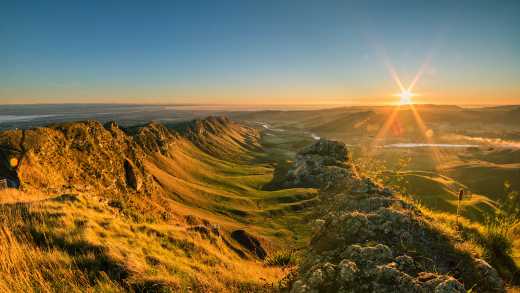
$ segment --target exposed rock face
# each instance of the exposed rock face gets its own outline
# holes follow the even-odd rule
[[[209,146],[218,144],[217,139],[227,139],[237,143],[245,137],[255,136],[256,132],[222,117],[211,117],[184,123],[190,126],[189,130],[170,128],[158,123],[151,122],[146,125],[125,130],[121,129],[115,122],[109,122],[104,125],[96,121],[85,121],[59,124],[46,127],[24,130],[8,130],[0,133],[0,179],[7,179],[9,186],[53,192],[93,192],[106,196],[112,195],[125,196],[131,194],[139,194],[149,196],[156,192],[156,185],[153,178],[145,171],[145,163],[156,153],[170,158],[179,141],[195,143],[205,140]],[[229,139],[230,134],[241,133]],[[204,137],[212,133],[216,137]],[[10,164],[16,160],[16,167]]]
[[[173,133],[167,128],[164,125],[152,122],[143,127],[138,128],[134,136],[133,137],[137,145],[141,147],[145,153],[150,154],[157,152],[165,156],[169,156],[169,148],[175,145],[175,142],[179,137],[177,133]]]
[[[251,128],[237,123],[226,117],[220,116],[211,116],[204,119],[198,119],[178,124],[174,128],[188,138],[198,147],[206,152],[211,154],[217,157],[239,159],[236,155],[244,152],[240,151],[244,149],[259,148],[257,142],[259,138],[259,132]]]
[[[142,181],[140,173],[139,175],[139,170],[134,166],[132,162],[127,159],[124,163],[125,174],[127,185],[131,187],[133,189],[137,191],[141,190],[142,185]]]
[[[389,190],[379,186],[369,179],[357,175],[350,163],[345,146],[338,142],[321,141],[305,149],[299,154],[292,172],[292,183],[319,183],[322,188],[321,195],[320,219],[316,220],[318,227],[312,238],[309,249],[299,271],[299,276],[292,286],[291,292],[297,293],[304,292],[465,292],[471,288],[479,292],[504,292],[504,286],[496,271],[482,260],[476,259],[467,253],[456,248],[455,241],[434,226],[431,219],[424,215],[411,204],[399,198]],[[341,166],[341,177],[329,175],[331,166]],[[320,171],[326,175],[315,174]]]
[[[231,237],[249,251],[251,252],[258,257],[258,258],[263,259],[267,256],[267,254],[265,250],[262,246],[259,240],[255,238],[255,237],[244,230],[239,229],[241,230],[236,230],[231,233]]]
[[[294,165],[289,171],[287,184],[290,185],[310,187],[319,187],[327,189],[333,185],[338,185],[347,180],[357,177],[356,172],[351,163],[349,153],[345,145],[340,142],[321,139],[318,142],[305,148],[298,153]]]
[[[139,191],[141,185],[146,185],[144,192],[150,192],[151,182],[144,182],[143,169],[144,152],[134,141],[132,137],[128,135],[114,123],[103,125],[95,121],[87,121],[56,125],[48,127],[25,130],[13,130],[2,132],[0,142],[1,151],[4,157],[16,157],[19,162],[17,168],[4,168],[0,172],[14,174],[24,187],[53,192],[67,191],[73,189],[80,191],[95,190],[106,193],[125,193]]]

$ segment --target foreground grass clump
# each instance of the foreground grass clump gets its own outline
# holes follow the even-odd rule
[[[265,261],[264,261],[266,265],[271,266],[285,267],[292,266],[296,265],[298,262],[298,257],[296,251],[291,249],[283,249],[277,251],[266,257]]]
[[[520,233],[518,229],[519,219],[503,217],[499,217],[488,221],[485,225],[482,237],[477,239],[484,248],[484,258],[493,265],[504,278],[511,281],[516,285],[520,285],[520,270],[514,259],[514,253],[513,248],[514,242],[519,237]]]
[[[456,245],[461,251],[465,251],[477,257],[485,260],[495,268],[503,279],[508,283],[515,286],[520,285],[520,269],[514,260],[514,254],[513,245],[520,235],[520,222],[518,219],[497,215],[496,217],[490,218],[483,224],[471,221],[463,217],[459,217],[450,213],[434,212],[408,197],[401,198],[412,203],[425,215],[433,219],[432,223],[441,231],[456,241]]]
[[[10,192],[9,196],[4,197],[9,191],[2,191],[0,195],[3,201],[0,210],[0,255],[0,292],[40,292],[71,291],[75,292],[86,291],[118,292],[124,290],[121,286],[108,278],[107,274],[102,274],[98,278],[90,279],[88,273],[81,270],[70,255],[58,249],[51,247],[40,247],[34,244],[30,231],[24,227],[28,218],[26,206],[19,204],[6,205],[5,200],[10,201],[18,199],[26,201],[36,197],[18,192]],[[45,219],[41,218],[31,218],[30,221],[44,223]]]

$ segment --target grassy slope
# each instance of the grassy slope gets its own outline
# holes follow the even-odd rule
[[[399,174],[404,177],[406,190],[413,198],[422,204],[435,211],[439,211],[453,213],[457,212],[458,193],[460,189],[467,190],[467,187],[450,178],[433,172],[417,171],[410,171]],[[480,222],[484,222],[487,216],[497,211],[497,204],[488,198],[488,197],[476,194],[465,195],[460,205],[460,214],[472,220]]]
[[[270,254],[282,247],[300,248],[308,238],[311,229],[302,222],[310,211],[309,207],[316,199],[316,190],[300,188],[286,189],[276,186],[275,171],[294,155],[294,149],[308,140],[297,135],[262,136],[263,148],[246,136],[243,129],[233,129],[223,138],[213,135],[204,150],[185,138],[178,138],[167,156],[155,153],[146,160],[145,168],[159,184],[160,197],[153,195],[147,199],[149,213],[162,210],[161,205],[168,206],[174,210],[176,219],[157,220],[144,214],[137,221],[126,213],[126,201],[145,200],[137,198],[122,199],[118,205],[111,204],[110,199],[85,192],[72,195],[63,195],[35,193],[30,194],[9,190],[0,194],[3,228],[0,249],[11,256],[0,261],[0,287],[22,292],[38,289],[42,291],[91,289],[97,291],[111,291],[169,288],[174,290],[229,291],[258,290],[280,279],[284,273],[282,269],[265,265],[250,255],[228,236],[231,230],[245,229],[259,238]],[[221,152],[222,148],[234,151],[230,153]],[[212,155],[220,152],[222,156]]]
[[[491,198],[497,200],[501,199],[504,195],[504,182],[507,181],[511,182],[513,190],[520,190],[520,164],[497,164],[481,161],[472,161],[459,164],[454,164],[445,166],[443,172],[456,179],[463,182],[476,192],[487,195]]]
[[[304,207],[306,203],[315,199],[316,190],[301,188],[266,190],[262,188],[272,181],[274,174],[273,164],[282,159],[281,155],[289,155],[289,153],[279,155],[279,150],[267,147],[262,152],[250,153],[255,159],[246,163],[236,162],[217,158],[206,153],[186,141],[179,141],[170,158],[156,154],[146,165],[147,171],[155,177],[161,186],[178,204],[183,206],[182,214],[199,216],[203,218],[210,218],[214,221],[229,228],[236,228],[248,226],[259,233],[270,236],[275,235],[282,235],[289,240],[301,236],[289,231],[292,227],[278,224],[283,221],[283,215],[289,212],[296,211]],[[277,221],[265,221],[266,217],[270,217],[277,214]],[[265,143],[272,137],[264,135]],[[267,157],[271,162],[266,161]]]
[[[109,207],[106,202],[96,200],[83,195],[64,197],[53,197],[28,204],[13,206],[2,205],[2,220],[4,237],[0,246],[10,257],[2,260],[0,268],[0,286],[20,292],[27,292],[35,289],[49,292],[57,290],[101,289],[106,288],[117,291],[128,289],[140,290],[165,287],[175,290],[185,290],[189,287],[201,291],[222,291],[229,290],[238,291],[242,288],[257,288],[263,286],[264,280],[273,281],[281,277],[283,273],[280,269],[267,267],[258,261],[243,259],[229,249],[224,239],[211,234],[193,233],[189,227],[149,223],[138,224],[130,221],[115,208]]]
[[[404,170],[419,170],[408,172],[406,176],[409,182],[407,188],[412,192],[412,196],[427,207],[442,215],[451,216],[456,210],[456,201],[458,188],[462,187],[472,195],[462,200],[462,215],[476,221],[472,224],[484,229],[478,222],[482,223],[484,219],[497,209],[497,201],[504,196],[503,187],[504,181],[509,180],[515,190],[520,190],[519,151],[508,149],[479,149],[479,151],[462,149],[443,149],[440,153],[441,157],[435,160],[429,148],[407,149],[388,148],[378,154],[366,157],[363,149],[372,143],[374,136],[380,128],[390,112],[387,108],[350,108],[313,111],[248,113],[242,115],[242,119],[254,121],[269,121],[276,127],[292,127],[304,130],[311,129],[319,136],[343,140],[347,143],[359,144],[359,147],[351,149],[354,157],[366,163],[374,159],[379,160],[376,164],[385,166],[389,171],[398,168],[400,159],[409,157],[411,160]],[[423,107],[419,109],[422,117],[429,127],[440,125],[437,135],[457,129],[463,133],[469,132],[474,136],[502,137],[504,135],[509,135],[518,129],[518,113],[517,107],[490,109],[463,109],[452,107],[445,109],[441,107]],[[396,135],[390,130],[388,139],[401,142],[415,138],[407,135],[415,133],[413,127],[415,120],[409,111],[401,111],[397,120],[400,127],[405,132]],[[513,253],[516,261],[520,266],[520,228],[515,229]],[[365,111],[375,111],[368,119],[359,114]]]

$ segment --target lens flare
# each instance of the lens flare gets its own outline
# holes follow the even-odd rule
[[[395,95],[400,97],[400,101],[399,104],[402,105],[409,105],[413,103],[412,98],[414,95],[413,93],[407,90],[405,90],[403,91],[397,95]]]
[[[12,168],[16,168],[18,166],[19,162],[17,158],[14,157],[10,159],[9,162],[9,163]]]

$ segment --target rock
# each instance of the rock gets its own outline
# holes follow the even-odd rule
[[[342,282],[347,283],[345,284],[351,283],[355,280],[356,276],[356,275],[359,271],[359,270],[355,262],[352,261],[347,259],[343,259],[339,264],[339,268],[340,272],[339,271],[339,276]]]
[[[127,185],[129,186],[136,191],[140,190],[142,186],[142,180],[138,170],[137,169],[132,163],[132,162],[127,159],[124,162],[125,176]]]
[[[320,139],[319,141],[305,148],[298,153],[295,161],[288,173],[286,185],[291,186],[316,187],[327,189],[353,177],[357,177],[357,174],[350,161],[349,153],[344,143],[330,140]]]
[[[471,288],[477,292],[504,292],[504,286],[496,270],[483,261],[471,257],[456,248],[456,239],[432,225],[432,219],[421,213],[417,207],[401,198],[390,190],[377,185],[368,178],[362,178],[355,173],[355,168],[348,159],[348,151],[335,142],[328,142],[323,140],[300,152],[289,174],[292,183],[305,183],[320,187],[320,204],[316,209],[315,232],[310,242],[309,248],[299,268],[299,275],[290,292],[465,292]],[[462,272],[454,274],[453,267],[455,263]]]
[[[481,259],[475,259],[475,265],[478,272],[482,277],[482,286],[491,291],[497,291],[504,287],[503,281],[502,280],[495,269],[492,267],[485,261]]]
[[[264,260],[267,255],[266,251],[265,250],[262,246],[259,240],[244,230],[240,229],[241,230],[236,230],[231,233],[231,238],[238,242],[240,244],[249,251],[251,252],[259,258]]]
[[[463,285],[455,279],[450,277],[446,280],[435,287],[435,293],[465,293],[466,291]]]
[[[299,155],[304,156],[313,155],[317,155],[321,157],[329,158],[341,162],[345,162],[350,160],[349,153],[345,144],[339,141],[335,141],[323,139],[320,139],[315,143],[305,148],[299,152]]]

